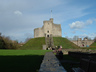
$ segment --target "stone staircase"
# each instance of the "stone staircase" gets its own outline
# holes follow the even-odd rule
[[[54,47],[54,44],[52,35],[49,36],[51,37],[45,37],[46,46],[49,48],[50,46],[51,48]]]

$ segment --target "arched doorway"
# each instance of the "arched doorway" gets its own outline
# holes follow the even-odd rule
[[[46,36],[49,37],[49,35]]]

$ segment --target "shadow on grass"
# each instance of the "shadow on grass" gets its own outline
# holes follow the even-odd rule
[[[62,65],[67,71],[68,72],[72,72],[72,68],[75,67],[79,67],[80,60],[75,58],[68,55],[63,55],[63,59],[61,60],[60,61],[60,62]],[[56,57],[59,59],[57,55]]]
[[[27,55],[23,56],[0,56],[0,72],[38,72],[38,71],[40,67],[40,65],[42,61],[44,56],[42,55],[43,56],[35,55]]]

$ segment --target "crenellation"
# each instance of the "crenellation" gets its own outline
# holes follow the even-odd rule
[[[52,35],[54,37],[61,37],[62,35],[61,28],[61,24],[54,24],[53,22],[53,18],[48,19],[50,20],[44,21],[43,20],[43,24],[42,28],[38,28],[34,29],[34,38],[39,37],[50,37]]]

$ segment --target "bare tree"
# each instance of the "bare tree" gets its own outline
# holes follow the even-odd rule
[[[1,35],[3,33],[0,33],[0,37]]]
[[[96,42],[96,37],[94,37],[94,42]]]
[[[78,36],[74,36],[73,39],[74,40],[78,40],[79,37]]]

